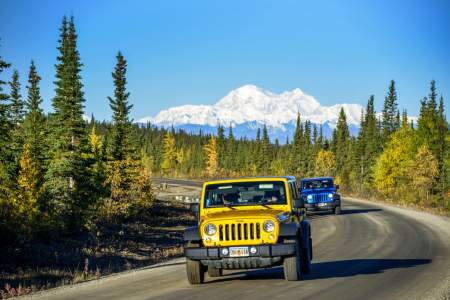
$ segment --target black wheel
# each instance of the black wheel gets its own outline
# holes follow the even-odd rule
[[[341,213],[341,206],[339,205],[340,206],[336,206],[334,210],[335,215],[340,215]]]
[[[205,271],[200,261],[192,260],[187,258],[186,261],[186,267],[188,280],[190,284],[200,284],[204,282],[204,277]]]
[[[301,259],[302,257],[301,272],[304,274],[308,274],[311,272],[312,268],[311,259],[312,261],[312,242],[310,237],[308,236],[306,244],[308,244],[302,250],[302,254]]]
[[[284,258],[283,266],[285,279],[289,281],[296,281],[300,279],[301,275],[301,258],[299,254],[298,246],[298,242],[296,243],[297,247],[297,253],[295,256],[289,257]]]
[[[222,276],[222,272],[223,273],[221,268],[217,268],[213,266],[209,265],[208,268],[208,273],[209,277],[218,277]]]

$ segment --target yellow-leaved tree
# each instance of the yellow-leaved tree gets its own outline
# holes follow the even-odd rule
[[[415,157],[414,163],[411,164],[409,173],[410,175],[412,185],[417,193],[422,196],[425,195],[424,200],[426,201],[425,205],[430,205],[429,200],[429,194],[438,175],[439,174],[438,163],[436,159],[426,145],[423,145],[419,147]]]
[[[37,164],[32,160],[30,144],[26,143],[24,146],[22,155],[20,159],[20,166],[18,180],[19,191],[18,192],[18,198],[15,207],[16,212],[23,220],[22,224],[27,231],[30,230],[38,211],[38,200],[41,193],[39,185],[39,179],[41,175]]]
[[[175,139],[172,134],[168,131],[165,135],[162,142],[163,144],[163,150],[161,166],[162,171],[164,174],[168,174],[169,172],[173,170],[176,164],[177,154]]]
[[[384,150],[377,160],[374,169],[374,187],[380,192],[386,196],[394,195],[396,193],[401,193],[400,187],[406,187],[410,178],[408,173],[411,167],[415,154],[415,146],[414,133],[408,124],[405,124],[392,135]]]
[[[315,172],[316,176],[331,176],[334,174],[336,166],[336,161],[334,153],[332,151],[324,150],[320,150],[317,155],[315,162]]]
[[[206,158],[206,174],[207,176],[212,178],[216,176],[218,172],[218,163],[217,142],[215,136],[211,136],[211,138],[209,142],[204,146],[204,150]]]

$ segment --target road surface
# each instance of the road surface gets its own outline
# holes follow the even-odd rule
[[[357,200],[343,199],[343,214],[338,216],[323,214],[312,216],[312,230],[314,253],[313,272],[297,282],[284,281],[282,267],[260,270],[226,272],[224,277],[212,279],[207,277],[205,284],[198,286],[190,286],[186,280],[184,258],[173,260],[163,265],[115,275],[96,281],[56,289],[34,295],[32,299],[109,299],[292,299],[450,299],[450,219],[411,210]]]

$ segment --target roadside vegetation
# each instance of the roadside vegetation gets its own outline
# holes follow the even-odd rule
[[[2,73],[13,66],[0,57],[0,207],[1,267],[0,282],[3,295],[10,295],[20,289],[39,289],[46,286],[93,277],[124,268],[106,267],[111,260],[97,259],[99,251],[114,245],[112,252],[124,250],[117,243],[127,243],[134,237],[159,229],[160,221],[169,222],[188,213],[182,208],[172,207],[161,210],[161,202],[156,201],[150,178],[157,176],[204,179],[226,177],[291,174],[299,177],[334,176],[344,192],[387,199],[396,202],[450,211],[450,141],[449,126],[445,116],[443,97],[438,94],[435,81],[431,81],[429,95],[420,101],[420,115],[417,122],[408,119],[407,113],[398,109],[395,82],[390,82],[381,114],[374,112],[374,96],[369,97],[366,110],[362,112],[361,129],[357,137],[350,136],[344,110],[340,112],[338,123],[330,140],[324,137],[321,129],[298,116],[295,134],[292,140],[270,141],[267,127],[260,128],[255,140],[234,138],[232,126],[220,126],[216,135],[192,134],[179,130],[134,125],[129,117],[132,106],[126,80],[127,62],[122,53],[118,51],[116,67],[112,71],[113,90],[107,100],[96,99],[111,107],[111,122],[97,122],[93,115],[88,122],[84,117],[84,98],[81,72],[83,65],[77,46],[77,36],[74,19],[64,17],[61,25],[55,72],[55,96],[52,100],[53,111],[44,114],[40,92],[40,75],[35,63],[31,61],[25,90],[20,83],[20,74],[16,69],[10,80],[2,78]],[[155,262],[148,259],[131,267]]]

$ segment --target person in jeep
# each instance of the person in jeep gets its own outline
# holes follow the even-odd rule
[[[338,185],[334,185],[333,178],[329,177],[322,177],[320,178],[305,178],[301,180],[300,187],[299,191],[302,197],[305,202],[305,207],[307,211],[332,211],[337,215],[341,213],[341,198],[337,191],[339,187]]]
[[[310,223],[305,217],[304,204],[298,193],[295,176],[278,177],[245,178],[214,181],[204,183],[201,200],[199,204],[193,204],[192,209],[197,213],[198,225],[186,229],[184,234],[187,277],[191,284],[199,284],[203,282],[205,272],[211,277],[221,276],[224,269],[244,269],[265,268],[279,265],[283,265],[286,280],[299,280],[302,274],[311,272],[312,246]]]

